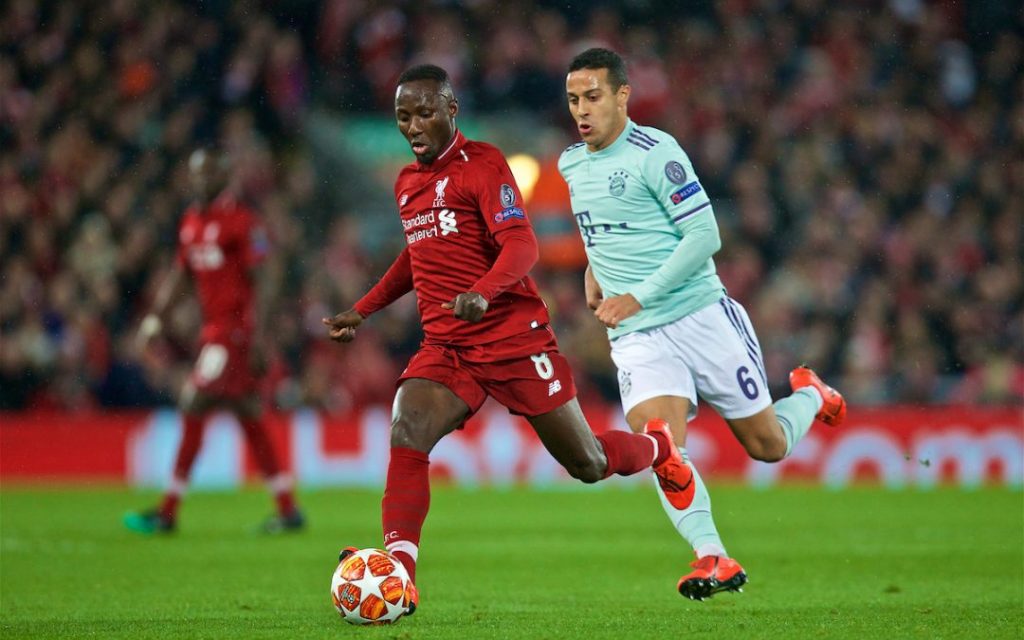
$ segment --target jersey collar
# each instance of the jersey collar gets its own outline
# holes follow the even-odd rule
[[[456,129],[455,134],[446,148],[429,164],[425,164],[417,160],[415,164],[418,171],[436,171],[441,169],[448,165],[453,159],[459,156],[463,146],[467,143],[467,140],[460,130]]]
[[[631,119],[627,117],[625,126],[620,134],[610,145],[598,151],[591,152],[584,147],[588,158],[599,158],[609,156],[613,154],[623,145],[627,143],[628,136],[636,125]]]

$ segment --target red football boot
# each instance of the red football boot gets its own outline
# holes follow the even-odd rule
[[[690,564],[695,570],[681,577],[677,585],[680,594],[692,600],[703,600],[717,593],[724,591],[731,591],[742,592],[742,587],[747,581],[747,576],[742,567],[734,560],[725,556],[705,556]]]
[[[653,468],[660,486],[670,504],[677,509],[683,510],[691,506],[695,492],[695,487],[692,470],[682,459],[681,455],[673,442],[672,435],[667,422],[660,419],[652,419],[645,424],[644,433],[649,434],[660,433],[663,437],[658,441],[667,443],[669,450],[669,456],[660,464]]]
[[[793,391],[810,386],[815,388],[824,400],[821,408],[815,417],[819,420],[830,426],[836,427],[841,425],[845,419],[847,410],[844,398],[838,391],[822,382],[815,372],[804,366],[800,366],[792,371],[789,376],[791,387]]]
[[[406,612],[402,615],[409,616],[414,614],[418,606],[418,590],[412,582],[410,581],[407,588],[405,597],[406,601]]]

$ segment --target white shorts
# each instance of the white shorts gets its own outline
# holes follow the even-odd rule
[[[696,417],[698,396],[708,403],[725,419],[750,417],[772,404],[760,348],[746,312],[740,304],[725,296],[718,302],[666,325],[621,336],[611,341],[611,355],[617,367],[623,409],[626,414],[639,403],[658,396],[674,396],[688,398],[691,403],[689,419]]]

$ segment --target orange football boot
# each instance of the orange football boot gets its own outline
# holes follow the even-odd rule
[[[684,461],[673,441],[672,435],[667,422],[661,419],[652,419],[645,424],[644,433],[648,434],[659,433],[664,436],[663,440],[669,444],[669,456],[660,464],[653,468],[660,486],[670,504],[677,509],[685,509],[689,507],[694,499],[695,489],[692,470]]]
[[[677,585],[677,589],[681,595],[692,600],[703,600],[723,591],[729,591],[742,592],[742,587],[747,581],[747,576],[742,567],[734,560],[725,556],[706,556],[691,563],[694,571],[681,577]]]
[[[821,408],[815,417],[819,420],[830,426],[836,427],[841,425],[845,419],[847,410],[846,402],[841,394],[833,388],[822,382],[815,372],[805,366],[800,366],[792,371],[789,376],[790,384],[793,391],[810,386],[815,388],[824,400]]]

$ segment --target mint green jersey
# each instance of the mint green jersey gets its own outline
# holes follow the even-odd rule
[[[601,287],[605,298],[631,293],[642,306],[642,310],[608,331],[610,338],[670,323],[718,301],[725,293],[711,257],[721,245],[712,206],[695,173],[690,160],[672,136],[655,128],[639,126],[629,119],[624,130],[612,144],[598,152],[589,152],[583,142],[571,146],[562,153],[558,167],[569,187],[573,214],[579,227],[594,276]]]

